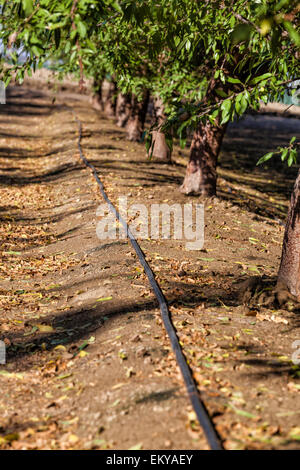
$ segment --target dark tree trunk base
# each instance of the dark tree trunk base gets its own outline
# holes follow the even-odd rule
[[[203,183],[203,175],[201,169],[197,168],[190,162],[187,168],[186,173],[183,184],[179,188],[180,192],[187,195],[202,195],[206,197],[211,197],[216,195],[216,185],[217,175],[212,175],[212,182]]]
[[[142,130],[134,123],[130,123],[127,128],[127,139],[132,142],[141,142],[142,136]]]
[[[226,128],[226,124],[222,126],[214,126],[210,123],[204,124],[206,125],[200,124],[198,128],[194,133],[190,153],[190,160],[188,164],[184,181],[180,189],[181,192],[187,195],[191,194],[202,195],[206,197],[216,196],[217,170],[217,161],[223,138]]]
[[[149,93],[148,91],[144,93],[143,99],[140,102],[135,95],[132,95],[131,104],[130,115],[126,125],[127,135],[128,140],[138,142],[140,142],[142,138],[147,110],[149,98]]]
[[[100,93],[95,93],[91,98],[91,104],[93,108],[94,109],[98,111],[103,111],[103,105]]]
[[[128,121],[130,115],[131,107],[131,95],[129,94],[125,94],[119,93],[117,100],[116,111],[116,120],[117,118],[116,125],[119,127],[125,127]]]
[[[165,134],[162,132],[155,130],[152,133],[152,139],[153,143],[152,152],[152,157],[158,160],[167,162],[171,162],[171,150],[167,144]],[[166,119],[166,116],[164,110],[164,106],[162,100],[158,97],[153,100],[153,120],[156,126],[162,126]]]
[[[171,162],[171,151],[166,142],[165,134],[161,132],[156,131],[152,131],[152,139],[154,143],[153,145],[152,154],[152,158],[154,158],[158,160],[167,162]]]
[[[264,277],[254,276],[237,286],[238,290],[237,295],[242,305],[241,312],[248,316],[255,315],[256,311],[262,308],[292,310],[299,310],[300,305],[298,299],[292,296],[286,286],[280,282],[275,285],[273,280]]]

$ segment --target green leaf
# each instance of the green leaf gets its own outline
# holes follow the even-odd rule
[[[254,29],[251,25],[243,24],[238,24],[235,28],[232,34],[232,40],[234,44],[239,43],[243,41],[248,41],[252,32]]]
[[[68,373],[55,377],[56,380],[63,380],[72,376],[74,374],[70,373]]]
[[[191,47],[191,41],[188,39],[185,45],[187,51],[190,51]]]
[[[222,114],[222,118],[221,125],[227,122],[230,118],[231,111],[232,105],[232,100],[230,99],[226,99],[221,105]]]
[[[241,416],[252,419],[257,417],[255,415],[246,411],[239,409],[238,409],[235,407],[231,405],[230,404],[230,408],[232,408],[235,413]]]
[[[283,23],[286,29],[290,36],[290,37],[299,48],[300,46],[300,36],[299,34],[293,26],[289,21],[284,21]]]
[[[268,72],[269,73],[266,73],[258,77],[256,77],[249,83],[253,84],[256,84],[262,81],[263,80],[272,76],[272,73]]]
[[[143,446],[143,443],[141,442],[129,448],[128,450],[141,450]]]
[[[110,295],[109,297],[105,297],[97,299],[96,301],[98,302],[102,302],[112,300],[112,298]]]
[[[27,17],[32,13],[33,9],[33,0],[22,0],[22,6],[24,10]]]
[[[123,13],[123,11],[121,7],[117,1],[113,1],[111,4],[114,9],[121,13]]]
[[[40,49],[42,48],[35,46],[37,45],[33,45],[31,48],[33,54],[37,57],[38,57],[43,53],[43,49]]]
[[[186,144],[187,138],[181,138],[180,136],[180,146],[183,150],[186,146]]]
[[[244,114],[244,113],[248,107],[248,101],[245,93],[244,92],[237,95],[235,102],[235,108],[238,114],[240,115]]]
[[[283,162],[286,158],[289,151],[289,149],[287,148],[283,150],[281,155],[281,159]]]
[[[86,36],[87,30],[85,24],[81,21],[77,21],[77,27],[79,34],[82,37],[80,38],[84,38]]]
[[[242,84],[242,83],[239,79],[231,77],[227,77],[227,81],[230,83],[238,84]]]
[[[229,114],[231,109],[232,103],[231,99],[226,99],[226,101],[225,99],[221,105],[221,109],[224,113]]]
[[[292,149],[289,154],[288,161],[287,161],[289,168],[292,164],[296,164],[297,162],[297,151],[296,149]]]
[[[226,98],[228,96],[223,90],[219,88],[220,89],[216,89],[215,91],[217,94],[218,95],[223,98]]]
[[[89,342],[86,340],[79,346],[78,350],[79,352],[86,348],[88,346]]]
[[[274,153],[275,152],[269,152],[259,159],[256,165],[260,165],[260,164],[265,162],[272,158]]]

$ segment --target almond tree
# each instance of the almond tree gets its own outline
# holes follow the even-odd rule
[[[101,33],[95,33],[95,40],[109,44],[115,41],[118,49],[113,51],[107,47],[101,56],[116,75],[119,88],[126,92],[133,89],[140,96],[147,90],[163,102],[165,118],[156,122],[154,131],[169,137],[177,133],[183,146],[189,133],[194,132],[190,152],[190,158],[181,191],[187,194],[215,195],[217,186],[217,160],[228,122],[244,114],[249,107],[257,109],[261,100],[266,102],[271,99],[277,99],[284,94],[288,82],[294,80],[299,73],[299,51],[300,37],[297,29],[300,14],[297,0],[262,0],[255,2],[241,0],[235,1],[214,0],[209,2],[198,2],[167,0],[159,2],[150,0],[137,2],[126,2],[120,4],[120,11],[114,15],[113,20],[101,23]],[[156,146],[150,140],[148,145],[153,151]]]

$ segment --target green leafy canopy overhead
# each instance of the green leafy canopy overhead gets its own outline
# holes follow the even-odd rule
[[[159,2],[152,0],[97,1],[87,0],[28,0],[6,1],[0,0],[2,12],[0,36],[4,47],[4,53],[10,57],[9,67],[2,58],[1,75],[7,85],[13,74],[21,82],[25,74],[51,60],[61,73],[73,72],[81,76],[86,75],[98,80],[109,74],[117,82],[119,90],[141,94],[146,87],[152,94],[162,97],[168,117],[163,130],[174,129],[184,144],[187,131],[196,127],[199,121],[209,120],[213,123],[224,124],[235,117],[243,115],[249,106],[257,110],[261,101],[278,100],[284,93],[288,84],[299,78],[299,49],[300,43],[299,26],[300,8],[298,0],[229,0],[217,1],[163,0]],[[24,63],[19,60],[21,50],[27,53]]]

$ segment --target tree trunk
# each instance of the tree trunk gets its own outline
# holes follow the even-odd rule
[[[102,94],[104,106],[104,111],[107,117],[107,118],[111,119],[115,117],[116,101],[116,83],[113,81],[104,80],[103,83],[102,90]]]
[[[291,197],[283,242],[282,251],[281,262],[279,270],[277,283],[286,287],[291,294],[299,298],[300,296],[300,169],[298,174]]]
[[[91,96],[91,104],[94,109],[98,111],[103,111],[103,104],[101,98],[101,94],[100,94],[97,92]]]
[[[147,110],[149,98],[149,92],[145,90],[144,96],[140,102],[135,95],[132,95],[130,110],[130,115],[126,126],[128,139],[131,141],[141,141],[142,136],[144,128],[145,121]]]
[[[216,169],[218,156],[227,125],[227,124],[220,126],[207,122],[204,126],[201,122],[194,133],[190,151],[190,159],[188,164],[184,181],[180,189],[181,192],[185,194],[200,194],[206,196],[214,196],[216,192],[217,173]]]
[[[101,86],[97,89],[91,97],[91,104],[94,109],[96,109],[96,111],[103,111],[102,93]]]
[[[129,94],[125,94],[119,93],[117,99],[116,110],[117,126],[121,127],[125,127],[129,118],[131,110],[131,95]]]
[[[97,84],[95,80],[94,82],[94,93],[91,97],[91,104],[94,109],[98,111],[103,111],[102,91],[102,82],[98,83]]]
[[[162,161],[171,162],[171,149],[167,146],[166,138],[164,133],[156,130],[152,131],[152,139],[153,143],[152,152],[152,156]],[[159,97],[154,99],[153,103],[154,113],[154,118],[157,126],[162,126],[166,119],[166,116],[164,112],[164,106],[162,101]]]

